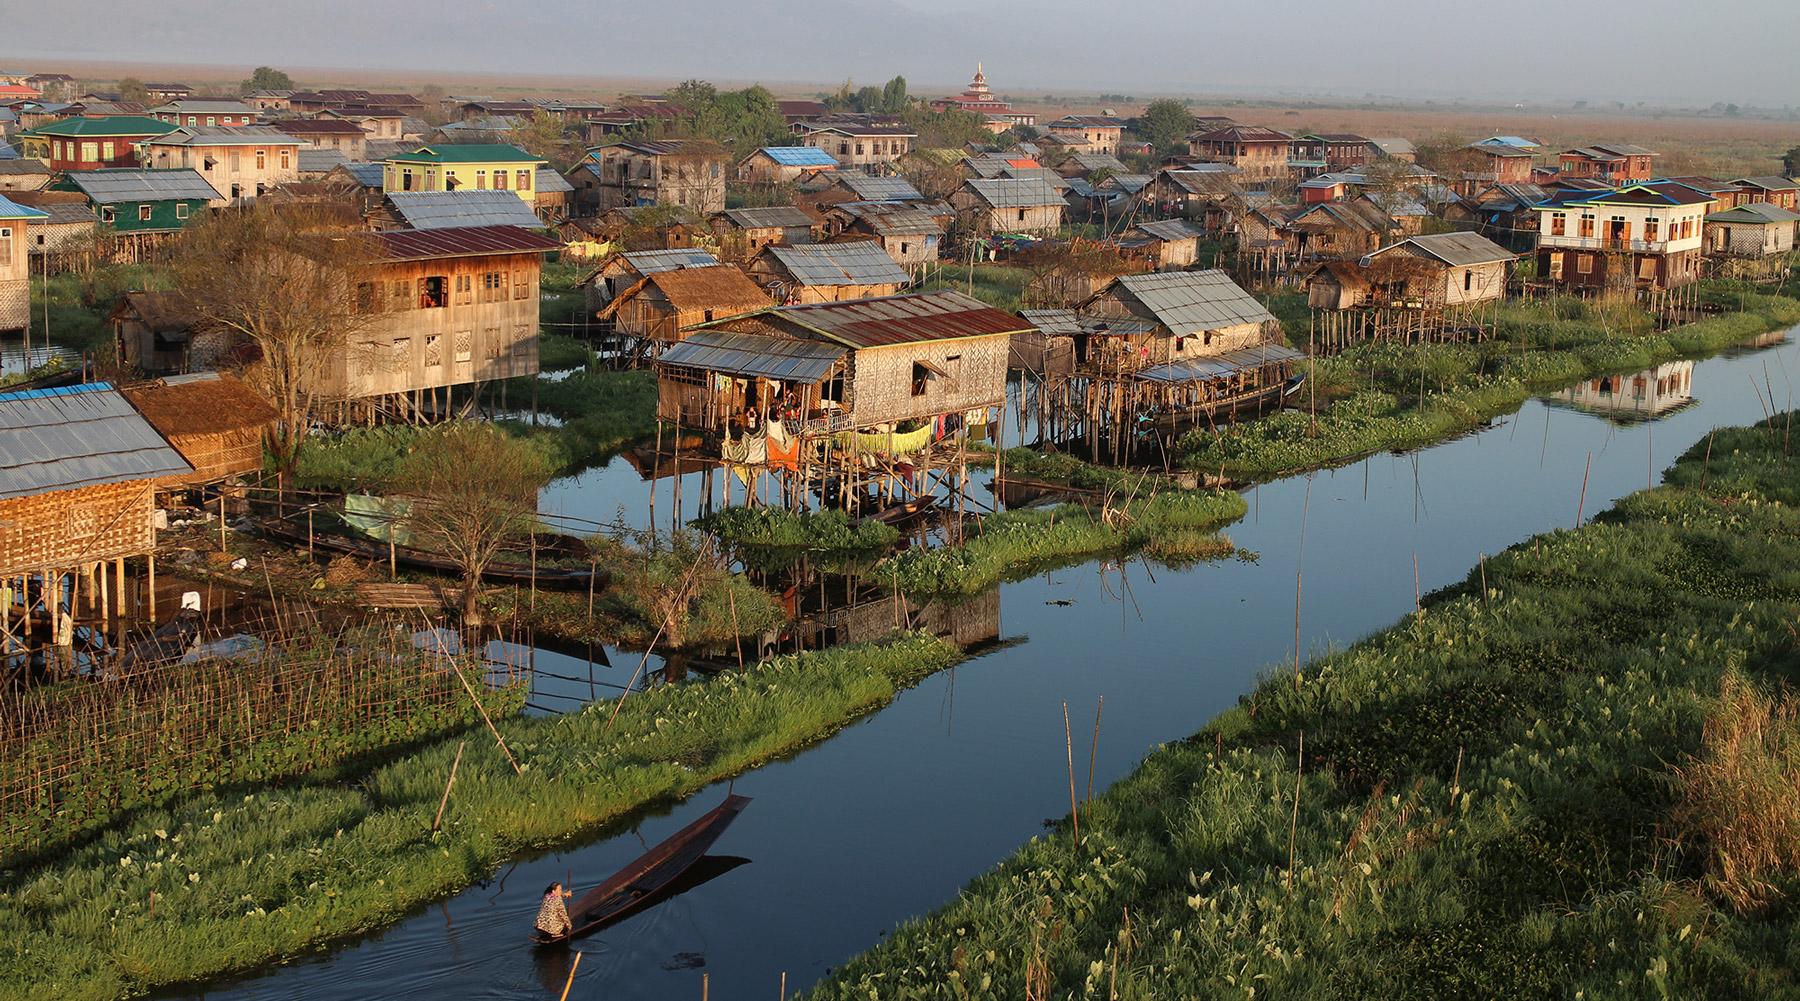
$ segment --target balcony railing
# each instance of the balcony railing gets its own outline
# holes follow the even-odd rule
[[[1668,251],[1670,240],[1659,240],[1623,239],[1599,237],[1584,237],[1544,234],[1540,244],[1546,248],[1592,250],[1634,253],[1663,254]]]

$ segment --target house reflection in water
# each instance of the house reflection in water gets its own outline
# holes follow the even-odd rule
[[[1694,402],[1691,384],[1694,361],[1685,360],[1666,363],[1637,373],[1610,375],[1587,380],[1552,395],[1550,399],[1612,420],[1626,422],[1656,419],[1687,407]]]

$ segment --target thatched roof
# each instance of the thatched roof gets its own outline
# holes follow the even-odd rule
[[[276,420],[276,411],[257,393],[235,377],[219,373],[200,373],[190,375],[172,376],[152,382],[125,387],[121,390],[137,411],[159,432],[171,440],[186,436],[224,433],[262,427]]]

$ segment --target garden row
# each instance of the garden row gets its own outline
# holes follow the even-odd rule
[[[459,891],[523,851],[568,842],[649,804],[672,801],[824,737],[959,657],[954,646],[929,636],[902,634],[887,641],[775,658],[744,674],[726,674],[701,683],[666,685],[558,718],[500,720],[497,727],[524,770],[518,774],[484,728],[433,743],[346,784],[329,774],[253,793],[195,795],[100,833],[61,859],[0,877],[0,980],[8,997],[108,999],[247,970],[384,926],[431,901]],[[441,830],[431,830],[459,745],[467,739]]]

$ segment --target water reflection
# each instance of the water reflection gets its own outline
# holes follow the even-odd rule
[[[1636,373],[1607,375],[1584,381],[1552,395],[1547,399],[1621,423],[1654,420],[1691,406],[1695,401],[1692,391],[1693,360],[1672,361]]]

